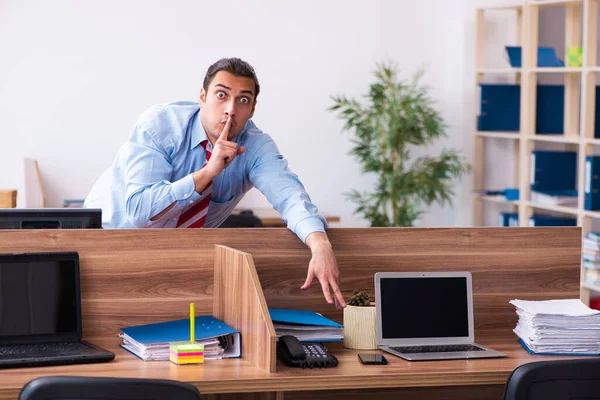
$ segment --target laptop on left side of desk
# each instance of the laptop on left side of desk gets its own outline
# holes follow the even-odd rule
[[[82,340],[82,329],[79,260],[78,253],[73,252],[47,253],[0,254],[0,368],[87,363],[109,361],[116,357],[113,353]]]

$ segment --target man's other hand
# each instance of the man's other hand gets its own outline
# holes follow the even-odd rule
[[[306,242],[307,246],[311,249],[312,257],[309,264],[307,278],[301,289],[304,290],[309,288],[315,276],[320,282],[325,299],[330,304],[335,302],[337,308],[347,307],[339,287],[339,271],[336,259],[329,241],[326,234],[321,232],[313,232],[307,237]]]

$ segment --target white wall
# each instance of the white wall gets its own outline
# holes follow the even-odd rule
[[[428,69],[425,78],[449,127],[449,137],[431,151],[447,146],[464,149],[470,160],[472,108],[464,107],[467,57],[473,42],[465,23],[474,12],[470,0],[417,2],[406,0],[304,0],[284,1],[268,0],[215,2],[186,0],[158,1],[3,0],[0,4],[0,145],[0,188],[23,190],[22,159],[29,156],[39,161],[49,206],[60,206],[64,198],[84,198],[97,177],[107,168],[141,112],[151,104],[182,100],[196,100],[206,68],[218,58],[238,56],[254,65],[262,87],[254,120],[260,128],[271,134],[321,211],[341,215],[343,226],[367,226],[367,222],[352,214],[354,207],[342,194],[352,188],[366,190],[375,179],[359,175],[359,165],[347,154],[351,147],[349,134],[341,134],[342,121],[327,110],[335,93],[358,96],[366,91],[376,62],[389,58],[397,61],[407,78],[422,65]],[[456,187],[457,196],[454,209],[434,207],[419,223],[425,226],[449,226],[470,224],[471,213],[460,205],[466,201],[468,206],[471,176],[466,176]],[[250,193],[241,205],[262,207],[267,202],[260,194]]]

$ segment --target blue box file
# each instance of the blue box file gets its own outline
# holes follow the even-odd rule
[[[552,47],[538,47],[537,62],[537,67],[565,67],[564,61],[557,57],[555,49]],[[505,46],[511,67],[522,67],[522,50],[520,46]]]
[[[535,227],[546,226],[577,226],[577,219],[570,217],[560,217],[541,215],[535,215],[529,218],[529,226]]]
[[[499,215],[499,226],[504,227],[514,226],[515,225],[510,225],[511,219],[516,220],[518,226],[518,213],[500,212]]]
[[[516,85],[496,84],[481,84],[480,110],[478,118],[478,131],[520,131],[520,87]],[[564,85],[537,85],[536,133],[545,134],[562,134],[564,129]]]
[[[585,173],[584,196],[584,208],[587,210],[600,210],[600,156],[586,156]]]
[[[555,151],[547,151],[533,150],[531,156],[531,175],[530,179],[531,189],[537,191],[576,190],[576,172],[577,152]]]

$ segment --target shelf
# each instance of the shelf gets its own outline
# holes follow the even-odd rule
[[[519,202],[517,201],[506,200],[505,196],[500,195],[496,196],[488,195],[482,195],[478,196],[478,198],[483,201],[495,203],[500,204],[507,204],[511,205],[518,206]]]
[[[583,288],[597,292],[600,292],[600,286],[593,285],[591,284],[586,282],[582,282],[581,285],[582,289]]]
[[[490,10],[518,10],[522,8],[524,4],[500,4],[496,5],[493,5],[481,7],[478,7],[477,10],[489,11]]]
[[[600,219],[600,210],[594,211],[583,210],[583,214],[588,217],[599,219]]]
[[[554,7],[565,6],[571,4],[583,4],[583,0],[542,0],[534,1],[536,0],[531,0],[528,4],[533,6],[544,7]]]
[[[526,138],[530,140],[539,141],[549,142],[562,143],[572,143],[576,144],[580,142],[579,136],[566,136],[558,134],[540,134],[538,135],[527,135]]]
[[[580,73],[584,70],[583,69],[582,67],[538,67],[534,68],[531,68],[527,70],[528,72],[543,73]]]
[[[573,207],[556,205],[550,205],[540,204],[529,202],[527,202],[527,206],[538,209],[542,209],[545,210],[558,212],[568,214],[577,215],[578,213],[578,209]],[[597,214],[600,216],[600,213]]]
[[[600,145],[600,139],[586,139],[583,141],[587,144]]]
[[[506,139],[517,140],[521,137],[519,133],[509,132],[496,132],[488,131],[490,132],[482,131],[476,131],[476,136],[491,138],[497,138]]]
[[[586,70],[590,72],[600,72],[600,66],[595,66],[597,67],[591,67],[583,68]]]
[[[516,73],[520,73],[522,72],[522,68],[512,68],[508,67],[506,68],[478,68],[476,69],[476,73],[492,74],[497,74]]]

